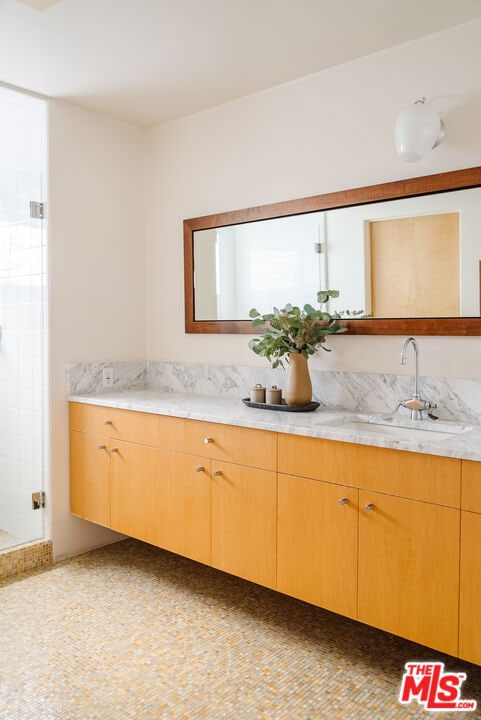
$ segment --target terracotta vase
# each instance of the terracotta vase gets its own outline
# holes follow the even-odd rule
[[[284,394],[287,405],[292,406],[301,406],[310,403],[312,399],[312,385],[310,377],[307,359],[301,353],[289,353],[289,362],[287,372],[286,386]]]

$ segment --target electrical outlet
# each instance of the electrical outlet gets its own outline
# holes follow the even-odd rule
[[[107,387],[112,387],[114,383],[114,377],[113,368],[111,367],[105,367],[107,368],[103,368],[102,375],[102,387],[106,388]]]

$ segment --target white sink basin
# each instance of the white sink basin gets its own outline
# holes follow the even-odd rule
[[[451,422],[435,420],[428,420],[414,421],[402,418],[384,418],[367,415],[347,415],[340,418],[322,423],[327,427],[331,426],[336,428],[383,436],[387,438],[411,440],[423,440],[448,439],[476,429],[472,426]]]

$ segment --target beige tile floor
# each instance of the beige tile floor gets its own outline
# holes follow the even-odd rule
[[[481,701],[481,669],[322,610],[141,543],[128,540],[44,569],[0,582],[0,720],[240,720],[403,720],[409,718],[480,718],[480,713],[427,712],[416,703],[401,707],[397,700],[404,663],[410,660],[444,660],[448,669],[465,671],[469,676],[463,687],[463,697]]]

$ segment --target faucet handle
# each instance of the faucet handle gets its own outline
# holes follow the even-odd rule
[[[411,399],[400,401],[399,405],[411,411],[411,420],[421,420],[423,417],[423,412],[427,411],[429,416],[429,411],[437,407],[437,404],[423,399],[418,396],[413,396]]]
[[[422,410],[426,409],[427,405],[426,401],[423,400],[417,397],[412,398],[401,402],[402,406],[415,411]]]

